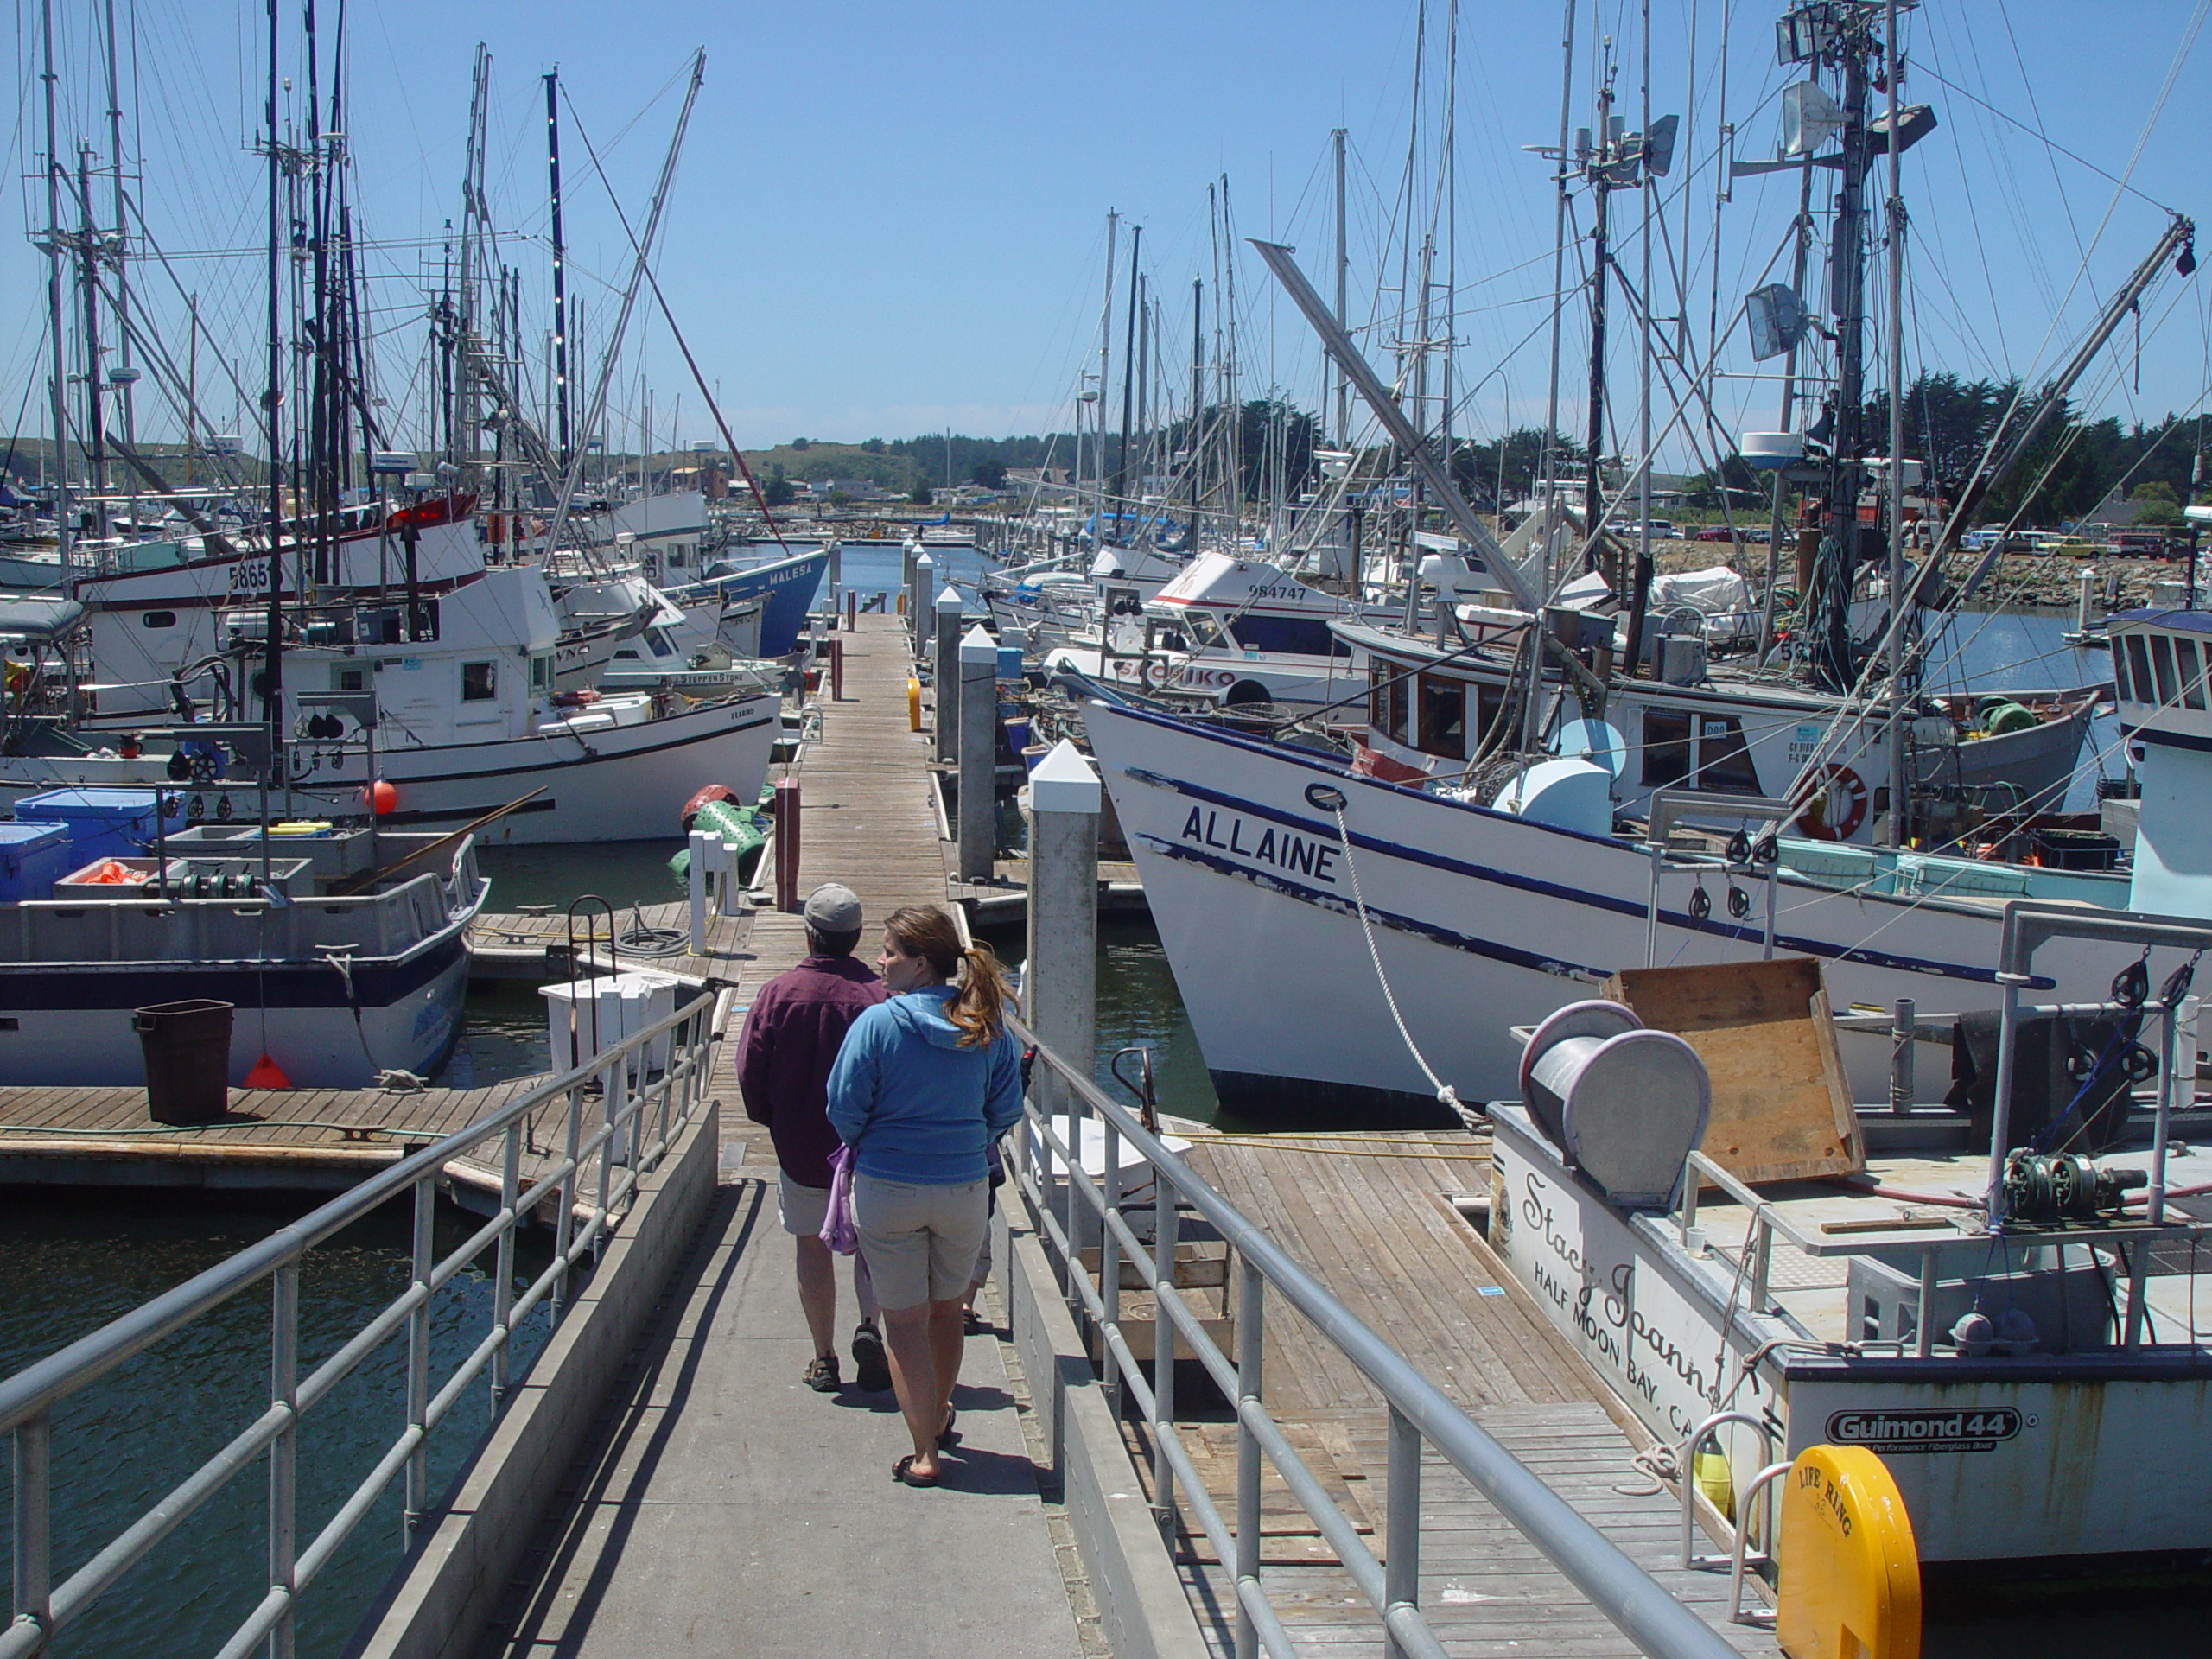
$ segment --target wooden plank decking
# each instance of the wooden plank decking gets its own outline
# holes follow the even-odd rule
[[[1649,1440],[1515,1286],[1451,1197],[1489,1189],[1487,1140],[1464,1134],[1418,1132],[1199,1138],[1190,1164],[1325,1284],[1356,1313],[1668,1588],[1745,1654],[1773,1654],[1770,1635],[1726,1622],[1727,1574],[1678,1568],[1679,1503],[1632,1461]],[[1517,1659],[1634,1654],[1633,1649],[1454,1469],[1431,1452],[1423,1460],[1421,1602],[1450,1653]],[[1357,1529],[1384,1554],[1379,1528],[1387,1510],[1386,1413],[1366,1378],[1276,1298],[1270,1298],[1263,1358],[1264,1395],[1287,1433]],[[1372,1649],[1379,1633],[1363,1599],[1304,1513],[1271,1473],[1264,1481],[1262,1580],[1301,1651],[1324,1656]],[[1185,1510],[1177,1563],[1212,1645],[1225,1656],[1232,1639],[1230,1580]],[[1217,1504],[1233,1515],[1235,1428],[1225,1422],[1193,1422],[1184,1433],[1204,1449],[1196,1460]],[[1135,1425],[1128,1436],[1149,1491],[1149,1444]]]
[[[902,618],[864,613],[844,639],[843,698],[821,701],[819,734],[803,743],[798,758],[777,771],[798,779],[801,801],[799,894],[830,880],[849,887],[861,900],[867,930],[858,953],[872,962],[882,918],[901,906],[946,902],[945,868],[931,790],[929,738],[911,729],[906,696],[911,659]],[[723,976],[737,982],[741,1007],[767,980],[795,965],[805,953],[804,927],[799,916],[763,908],[747,918],[745,931],[726,955]],[[743,1120],[732,1071],[738,1046],[734,1027],[717,1065],[726,1125]],[[726,1147],[737,1137],[726,1128]]]

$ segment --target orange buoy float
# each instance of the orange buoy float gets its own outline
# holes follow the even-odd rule
[[[364,800],[373,815],[380,817],[391,814],[397,808],[398,795],[396,787],[385,779],[376,779],[363,792]]]
[[[257,1090],[289,1090],[293,1086],[289,1077],[268,1053],[264,1052],[245,1077],[243,1087]]]

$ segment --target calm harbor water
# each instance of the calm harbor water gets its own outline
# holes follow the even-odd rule
[[[302,1213],[304,1205],[35,1191],[9,1192],[0,1208],[0,1375],[5,1375]],[[59,1415],[55,1465],[62,1573],[246,1422],[267,1383],[267,1300],[253,1297],[140,1357]],[[264,1484],[250,1475],[189,1522],[54,1651],[84,1656],[207,1652],[253,1603],[262,1567]],[[1164,952],[1148,920],[1109,917],[1099,927],[1099,1081],[1117,1099],[1131,1097],[1109,1074],[1111,1057],[1126,1045],[1150,1045],[1161,1109],[1211,1122],[1217,1103]],[[681,897],[666,861],[680,843],[672,839],[589,848],[491,848],[481,854],[495,910],[566,904],[584,892],[608,899],[625,925],[627,907]],[[308,1421],[302,1440],[302,1537],[326,1520],[400,1418],[404,1345],[395,1341]],[[2119,1637],[2177,1650],[2198,1638],[2198,1615],[2143,1608],[1932,1624],[1924,1649],[1932,1659],[2042,1659]],[[312,1257],[302,1283],[303,1365],[311,1365],[406,1282],[405,1217],[397,1211],[374,1217]],[[2109,677],[2107,655],[2064,646],[2065,617],[1959,618],[1960,671],[1930,677],[1932,689],[1994,690],[2069,685]],[[471,992],[464,1037],[442,1082],[466,1087],[544,1068],[544,1007],[533,986],[501,984]],[[299,1651],[315,1659],[335,1654],[397,1558],[400,1526],[396,1488],[306,1599]],[[480,1332],[492,1287],[486,1274],[472,1271],[443,1294],[434,1318],[435,1366],[442,1376]],[[475,1389],[432,1449],[434,1485],[449,1479],[489,1410],[485,1390]],[[893,546],[847,548],[843,579],[863,592],[896,589],[900,555]],[[941,570],[969,587],[982,566],[971,548],[931,548]],[[1010,965],[1020,966],[1023,939],[1019,928],[989,936]],[[2107,772],[2120,769],[2108,719],[2092,732]],[[441,1217],[441,1249],[466,1236],[454,1215]],[[525,1332],[521,1351],[533,1354],[544,1338],[542,1318]],[[2088,806],[2093,786],[2083,781],[2072,804]]]
[[[270,1313],[266,1291],[249,1293],[150,1349],[55,1410],[52,1446],[56,1583],[257,1416],[268,1402]],[[0,1375],[9,1375],[306,1213],[306,1202],[193,1192],[102,1193],[37,1187],[8,1190],[0,1206]],[[125,1656],[211,1654],[265,1591],[266,1480],[251,1469],[199,1510],[52,1647],[58,1656]],[[404,1336],[389,1342],[303,1420],[298,1441],[298,1532],[302,1550],[404,1425]],[[308,1255],[300,1275],[300,1369],[303,1377],[409,1283],[409,1205],[404,1200],[381,1211]],[[397,1482],[302,1598],[296,1649],[303,1659],[336,1656],[398,1558],[402,1535],[400,1486]],[[489,1257],[442,1290],[432,1306],[433,1390],[483,1335],[493,1295]],[[489,1418],[488,1387],[471,1389],[430,1441],[431,1485],[441,1489],[460,1468]],[[477,1224],[442,1208],[436,1236],[441,1255],[460,1246]],[[542,1348],[548,1326],[542,1311],[517,1332],[518,1366]],[[521,1275],[543,1271],[543,1245],[524,1248]],[[9,1506],[0,1506],[0,1554],[11,1548]]]

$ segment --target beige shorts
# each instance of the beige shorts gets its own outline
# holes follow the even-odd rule
[[[881,1307],[898,1312],[930,1301],[953,1301],[964,1296],[985,1241],[989,1191],[987,1180],[947,1185],[893,1183],[856,1173],[853,1181],[854,1223]]]
[[[795,1237],[818,1236],[826,1220],[830,1188],[815,1187],[797,1182],[787,1173],[779,1170],[779,1216],[784,1230]]]

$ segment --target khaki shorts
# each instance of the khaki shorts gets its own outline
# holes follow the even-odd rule
[[[826,1220],[830,1191],[830,1187],[815,1187],[797,1182],[787,1173],[779,1170],[779,1216],[784,1230],[795,1237],[818,1236]]]
[[[989,1191],[987,1179],[948,1185],[893,1183],[856,1173],[853,1180],[854,1223],[881,1307],[898,1312],[931,1301],[954,1301],[964,1296],[986,1238]]]

